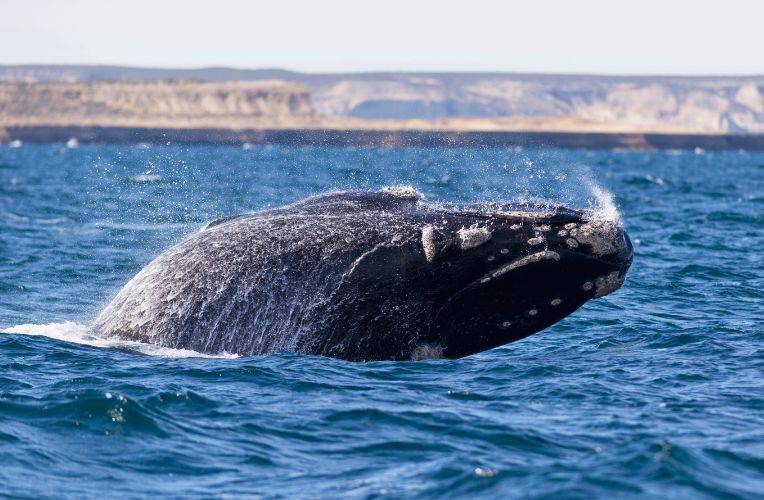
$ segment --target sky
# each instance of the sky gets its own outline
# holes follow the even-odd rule
[[[310,72],[409,71],[486,71],[621,74],[764,74],[764,0],[538,0],[506,1],[347,0],[209,1],[187,0],[0,0],[0,64],[99,64],[187,68],[213,66],[249,68],[281,68]]]

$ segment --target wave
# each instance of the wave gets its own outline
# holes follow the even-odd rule
[[[33,336],[41,336],[61,341],[101,348],[124,350],[150,356],[170,358],[188,358],[192,357],[234,359],[240,356],[226,353],[212,355],[186,349],[179,349],[159,346],[133,341],[101,338],[91,334],[87,325],[83,325],[70,321],[57,323],[39,324],[23,324],[0,330],[0,333]]]

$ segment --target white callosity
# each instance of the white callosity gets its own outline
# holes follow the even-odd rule
[[[468,250],[482,245],[486,243],[491,239],[492,235],[491,231],[485,227],[481,227],[474,225],[468,228],[461,228],[458,232],[460,247],[464,250]]]
[[[382,191],[403,199],[420,200],[424,199],[423,195],[417,190],[413,187],[408,185],[398,185],[394,186],[384,187]]]
[[[435,228],[429,224],[422,229],[422,235],[421,239],[424,253],[426,258],[428,262],[432,262],[437,254],[437,249],[435,241]]]
[[[536,236],[536,237],[531,238],[527,241],[528,245],[534,246],[537,245],[541,244],[544,242],[544,238],[540,236]]]
[[[579,243],[591,245],[592,253],[596,255],[609,255],[618,253],[624,250],[626,243],[623,235],[619,235],[620,229],[619,225],[615,222],[609,221],[591,221],[570,229],[568,234]]]
[[[602,297],[618,289],[623,283],[625,279],[625,274],[614,271],[602,277],[597,278],[594,283],[595,291],[594,297],[597,298]]]

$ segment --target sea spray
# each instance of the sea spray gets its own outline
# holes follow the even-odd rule
[[[481,165],[481,169],[486,177],[494,179],[494,189],[487,189],[482,185],[479,190],[473,190],[474,203],[486,207],[496,203],[514,203],[540,205],[563,205],[569,208],[580,208],[585,210],[592,220],[608,220],[620,223],[622,219],[613,194],[602,185],[592,167],[586,163],[569,163],[564,159],[559,151],[553,151],[529,153],[512,151],[508,158],[493,165],[486,162]],[[503,179],[504,185],[498,184]]]
[[[609,191],[600,186],[592,180],[588,178],[584,183],[590,191],[594,199],[590,203],[589,208],[590,218],[597,220],[607,220],[621,223],[621,215],[615,202],[613,194]]]

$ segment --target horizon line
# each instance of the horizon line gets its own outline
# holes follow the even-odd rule
[[[687,78],[691,79],[714,78],[764,78],[764,73],[687,73],[683,74],[669,73],[611,73],[589,72],[547,72],[541,71],[511,70],[361,70],[339,71],[307,71],[277,67],[257,67],[223,66],[212,65],[206,66],[162,66],[101,63],[0,63],[0,68],[77,68],[115,68],[137,70],[196,71],[213,70],[254,71],[268,71],[281,72],[314,76],[351,75],[379,75],[400,74],[423,75],[500,75],[568,77],[602,77],[625,78]]]

